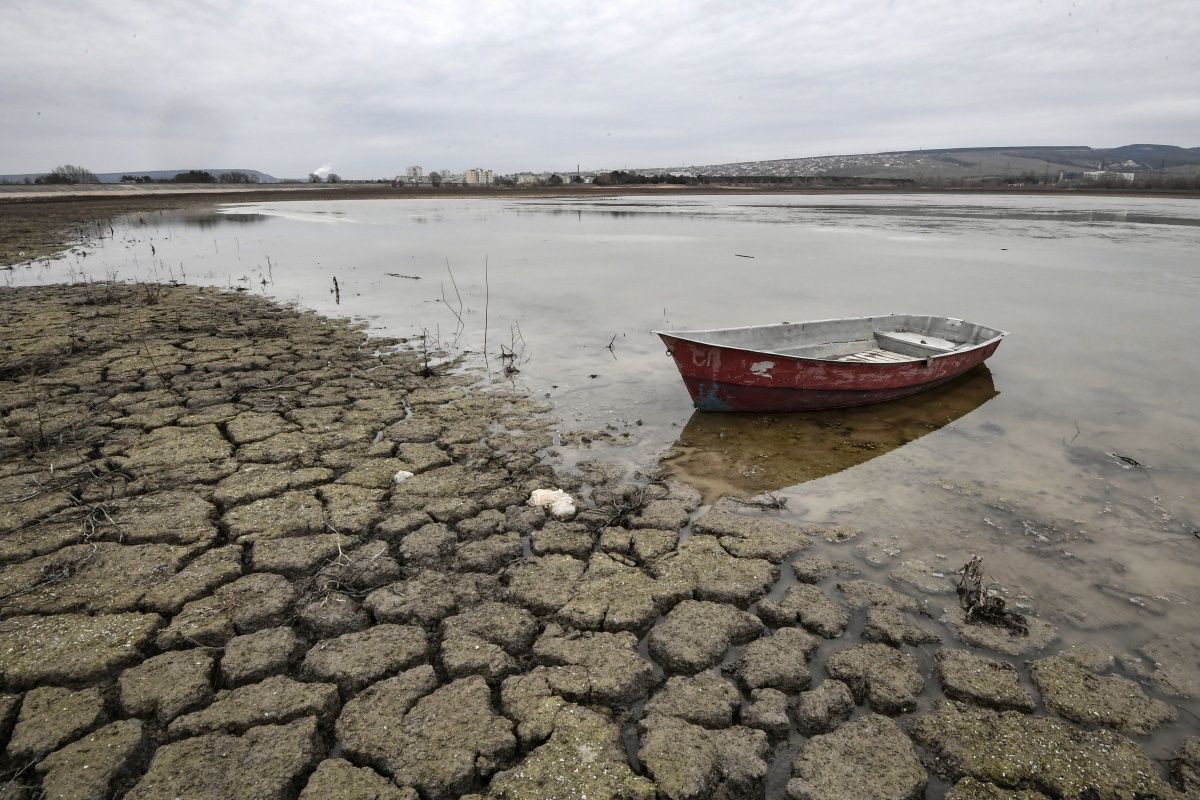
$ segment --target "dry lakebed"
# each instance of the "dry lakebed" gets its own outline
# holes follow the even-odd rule
[[[359,326],[220,289],[129,282],[0,289],[0,798],[263,799],[629,798],[982,799],[1200,797],[1196,640],[1174,637],[1136,663],[1087,644],[1065,645],[1054,626],[1030,615],[1027,635],[965,621],[954,592],[954,564],[908,561],[881,571],[855,558],[834,530],[793,524],[766,507],[723,499],[709,505],[687,484],[589,462],[568,470],[555,461],[556,426],[546,407],[513,386],[424,353],[420,342],[370,338]],[[534,489],[568,491],[578,510],[557,519],[528,502]]]

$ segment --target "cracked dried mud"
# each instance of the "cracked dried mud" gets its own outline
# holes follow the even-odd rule
[[[433,370],[404,342],[368,338],[360,327],[234,293],[180,286],[89,284],[0,290],[0,798],[257,798],[592,798],[1151,798],[1198,797],[1196,719],[1181,703],[1194,693],[1194,642],[1175,639],[1144,650],[1145,660],[1117,660],[1083,648],[1055,649],[1056,630],[1033,618],[1028,639],[968,624],[954,610],[939,623],[920,601],[946,593],[948,580],[920,561],[906,562],[890,574],[844,559],[852,545],[826,541],[771,511],[726,501],[707,508],[690,486],[646,477],[631,485],[622,468],[587,463],[574,473],[554,459],[548,408],[511,387],[451,363]],[[526,503],[533,489],[569,487],[581,513],[560,522]]]

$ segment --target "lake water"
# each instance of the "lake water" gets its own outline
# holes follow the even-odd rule
[[[882,566],[917,557],[950,571],[974,552],[1021,603],[1063,627],[1067,641],[1086,636],[1122,648],[1159,634],[1190,632],[1200,594],[1200,350],[1200,201],[1140,198],[915,195],[663,196],[601,199],[348,201],[237,205],[209,212],[155,213],[132,217],[115,226],[115,236],[51,262],[18,267],[5,278],[19,284],[80,279],[170,279],[247,289],[327,313],[364,317],[379,332],[405,337],[423,334],[480,366],[487,317],[487,367],[499,374],[505,349],[516,350],[517,381],[549,399],[563,419],[566,461],[592,456],[646,469],[659,463],[699,484],[707,493],[779,491],[797,521],[833,523],[862,532],[840,549]],[[651,329],[702,328],[894,312],[952,315],[1012,332],[988,367],[936,392],[877,407],[809,415],[741,417],[694,415],[682,382]]]

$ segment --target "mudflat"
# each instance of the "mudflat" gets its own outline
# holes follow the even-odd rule
[[[1132,680],[1105,653],[1059,647],[1053,627],[1031,618],[1028,634],[924,615],[929,598],[950,590],[950,578],[916,562],[895,573],[890,587],[864,578],[853,564],[812,557],[824,531],[793,526],[763,507],[725,500],[705,508],[696,489],[653,475],[627,482],[616,469],[561,474],[548,454],[555,430],[546,406],[424,351],[420,342],[373,339],[352,325],[241,294],[186,286],[90,284],[7,289],[0,293],[0,733],[6,796],[251,798],[820,797],[1169,797],[1196,796],[1199,744],[1186,708],[1193,684]],[[570,491],[580,510],[559,520],[527,502],[534,489]],[[1179,756],[1167,764],[1149,755],[1169,743]]]

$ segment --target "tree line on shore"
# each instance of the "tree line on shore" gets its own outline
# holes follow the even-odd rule
[[[217,175],[201,170],[188,170],[167,178],[154,178],[149,175],[137,175],[125,174],[121,176],[119,183],[136,184],[165,183],[211,183],[234,184],[253,184],[261,182],[257,175],[239,171],[222,172]],[[27,185],[63,185],[100,184],[101,180],[90,170],[79,165],[65,164],[55,167],[51,172],[35,177],[27,177],[20,182]]]
[[[191,170],[178,173],[171,178],[155,179],[148,175],[139,176],[125,174],[120,179],[121,183],[147,184],[152,183],[211,183],[234,184],[255,184],[260,182],[256,175],[238,171],[224,172],[215,176],[209,172],[198,170]]]

